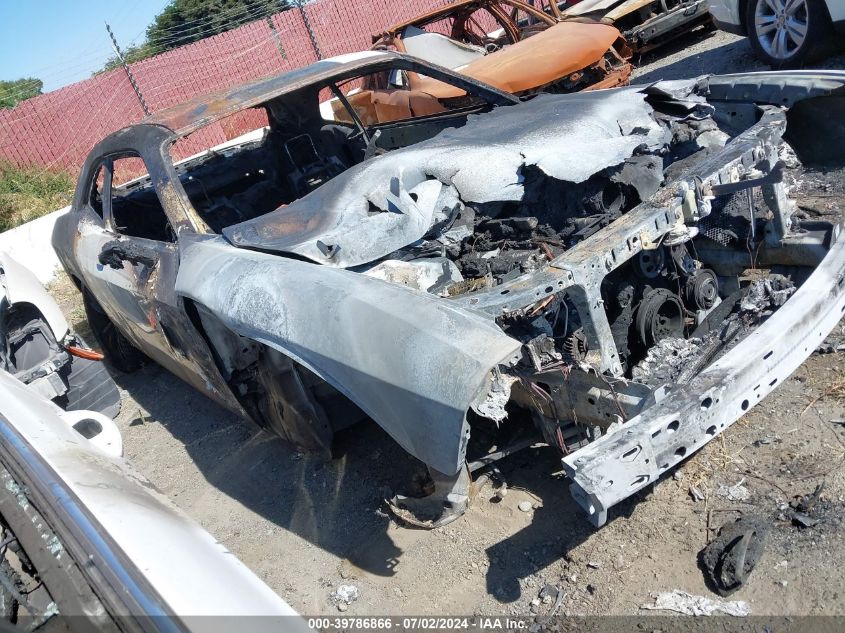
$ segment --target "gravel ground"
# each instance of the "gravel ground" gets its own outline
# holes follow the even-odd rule
[[[356,426],[338,437],[337,458],[328,464],[298,454],[281,441],[244,423],[157,367],[148,366],[133,375],[116,375],[124,397],[118,423],[124,435],[126,455],[151,481],[223,543],[300,612],[313,615],[339,612],[330,596],[340,583],[357,585],[361,596],[348,607],[347,615],[384,614],[547,614],[552,606],[534,599],[547,583],[565,592],[561,614],[638,614],[654,592],[678,589],[710,597],[695,556],[722,523],[746,514],[763,514],[773,525],[767,548],[750,580],[732,599],[748,600],[754,614],[783,615],[845,613],[845,531],[842,526],[845,515],[845,427],[831,421],[845,419],[845,358],[836,353],[812,356],[795,375],[727,432],[652,488],[614,509],[608,526],[595,532],[570,498],[557,456],[550,450],[531,449],[501,462],[510,492],[498,503],[488,487],[481,490],[464,518],[438,531],[400,529],[382,512],[380,502],[387,489],[407,487],[422,467],[372,422]],[[760,69],[745,40],[721,32],[675,44],[672,49],[644,59],[634,78],[639,81]],[[823,480],[826,486],[815,512],[822,522],[804,530],[791,525],[786,508],[794,496],[810,493]],[[817,173],[792,186],[805,192],[841,190],[841,174]],[[73,321],[84,327],[76,291],[64,279],[52,288]],[[838,197],[825,196],[804,203],[806,213],[836,216]],[[719,487],[739,484],[748,496],[733,501],[718,495]],[[830,59],[826,65],[843,67],[845,56]],[[697,502],[689,494],[693,485],[705,498]],[[517,509],[523,500],[533,504],[529,513]]]
[[[700,32],[692,33],[661,49],[656,50],[635,61],[638,66],[633,74],[632,83],[647,83],[660,80],[683,79],[708,74],[726,74],[755,71],[768,71],[769,67],[754,57],[751,47],[746,38],[720,31]],[[832,56],[813,66],[813,68],[836,69],[845,68],[845,53]]]

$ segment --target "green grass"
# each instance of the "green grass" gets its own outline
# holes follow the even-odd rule
[[[63,207],[70,203],[75,185],[75,179],[68,173],[47,171],[39,167],[18,168],[0,161],[0,231],[4,231]]]

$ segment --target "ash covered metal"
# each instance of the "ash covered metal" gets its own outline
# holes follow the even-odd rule
[[[597,526],[608,520],[608,509],[658,478],[726,429],[787,377],[834,327],[845,307],[845,244],[838,224],[798,215],[784,185],[785,171],[832,154],[814,139],[839,134],[845,117],[845,73],[716,76],[571,95],[542,95],[521,104],[496,89],[401,55],[369,52],[261,82],[118,132],[93,150],[82,175],[72,211],[58,222],[53,240],[64,266],[83,289],[106,349],[126,361],[139,349],[221,403],[304,448],[329,455],[334,432],[369,416],[429,469],[434,486],[427,500],[393,499],[406,518],[420,509],[431,527],[460,516],[469,501],[468,463],[485,464],[538,441],[560,452],[574,497]],[[384,124],[364,124],[337,85],[375,73],[381,90],[408,90],[394,78],[409,72],[423,73],[462,92],[459,104],[440,99],[437,111]],[[270,124],[262,138],[173,165],[166,150],[175,139],[247,106],[265,108]],[[108,157],[131,148],[147,162],[151,177],[104,192],[107,204],[95,198],[98,169],[109,169]],[[349,106],[348,116],[326,121],[317,97],[325,87],[336,95],[331,112]],[[96,265],[105,248],[111,268]],[[819,103],[837,116],[817,117]]]

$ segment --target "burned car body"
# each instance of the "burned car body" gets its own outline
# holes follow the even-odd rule
[[[123,338],[213,398],[305,448],[327,451],[334,431],[368,415],[430,470],[435,493],[424,499],[395,498],[394,507],[412,521],[435,526],[460,515],[468,502],[470,474],[521,446],[542,442],[561,451],[575,497],[600,526],[609,507],[644,487],[720,433],[793,371],[840,318],[845,290],[845,239],[837,225],[798,220],[783,185],[784,132],[802,160],[839,160],[841,149],[813,141],[840,132],[845,73],[749,74],[535,98],[525,103],[469,79],[397,54],[375,52],[317,64],[307,69],[187,104],[109,137],[94,149],[82,174],[72,211],[55,226],[54,246],[68,272]],[[475,105],[375,126],[339,123],[319,117],[318,92],[367,71],[422,72],[477,99]],[[252,107],[265,107],[271,123],[262,137],[172,165],[170,144],[226,115]],[[110,161],[131,151],[143,158],[151,175],[111,191]],[[294,158],[305,141],[320,150],[309,169]],[[96,183],[100,169],[106,170],[102,192]]]
[[[373,37],[375,50],[396,50],[457,71],[505,91],[522,96],[530,96],[540,91],[567,92],[614,87],[628,83],[633,67],[627,62],[630,52],[617,29],[611,25],[588,22],[559,23],[550,13],[518,0],[460,0],[387,28]],[[419,81],[411,74],[410,87],[441,96],[449,93],[447,87],[428,81]]]

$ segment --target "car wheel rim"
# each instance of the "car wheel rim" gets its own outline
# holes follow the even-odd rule
[[[807,0],[758,0],[755,12],[755,31],[758,40],[763,50],[772,57],[781,60],[790,59],[802,46],[807,38],[808,20]]]

